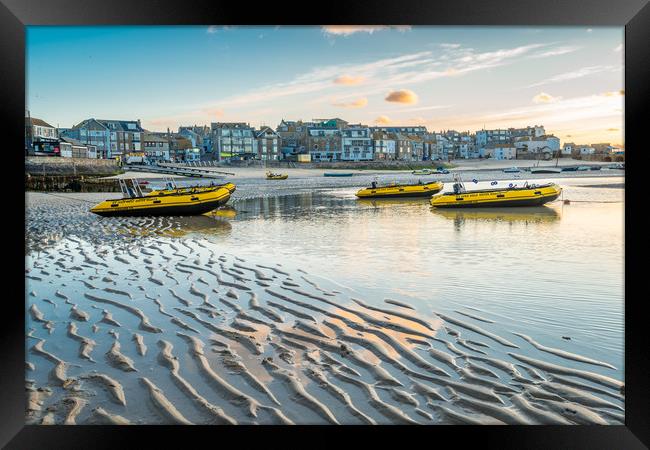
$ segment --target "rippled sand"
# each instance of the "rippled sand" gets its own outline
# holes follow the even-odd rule
[[[459,308],[452,313],[417,314],[406,302],[391,299],[357,298],[331,282],[304,271],[287,271],[280,260],[268,264],[273,255],[243,259],[220,250],[218,245],[199,238],[200,234],[229,232],[227,213],[217,218],[96,219],[82,202],[50,198],[31,202],[28,209],[26,318],[28,358],[26,364],[27,422],[39,424],[575,424],[620,424],[624,423],[622,368],[557,348],[546,347],[523,333],[505,333],[496,320],[473,308]]]

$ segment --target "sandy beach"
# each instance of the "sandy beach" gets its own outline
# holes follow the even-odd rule
[[[39,424],[624,424],[623,367],[571,349],[569,339],[549,346],[525,332],[506,331],[499,314],[469,306],[442,311],[435,307],[417,308],[404,299],[378,297],[297,266],[286,257],[259,246],[259,255],[238,253],[219,245],[218,237],[234,233],[228,207],[214,217],[174,218],[99,218],[87,212],[91,204],[117,194],[51,194],[27,192],[26,280],[27,356],[26,367],[27,423]],[[327,179],[315,172],[288,169],[289,179],[283,184],[262,179],[263,169],[233,169],[237,190],[231,202],[235,210],[250,201],[317,189],[328,191],[366,183],[375,175],[364,174],[352,179]],[[600,174],[570,179],[570,185],[624,185],[610,180],[599,181]],[[389,174],[393,177],[413,178],[410,174]]]

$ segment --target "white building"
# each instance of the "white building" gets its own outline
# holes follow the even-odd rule
[[[576,146],[575,144],[571,142],[572,143],[565,143],[562,148],[562,155],[565,156],[569,156],[573,155],[575,148],[576,150]]]
[[[516,159],[517,153],[517,149],[514,145],[510,144],[504,144],[492,143],[481,149],[480,154],[484,157],[491,158],[497,160],[507,160]]]
[[[595,149],[589,145],[582,145],[577,147],[577,153],[582,156],[585,155],[591,155],[595,154]]]
[[[513,142],[518,151],[533,153],[543,153],[547,152],[552,154],[557,153],[560,149],[560,139],[551,135],[546,135],[541,137],[524,137],[518,138]]]
[[[364,126],[358,125],[356,126],[352,125],[341,130],[341,145],[342,151],[341,156],[341,160],[348,161],[368,161],[373,159],[373,146],[369,128]]]

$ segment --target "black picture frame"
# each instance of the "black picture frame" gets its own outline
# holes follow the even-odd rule
[[[0,444],[10,448],[98,448],[134,445],[136,435],[164,443],[179,439],[189,446],[206,437],[215,445],[226,445],[226,432],[247,445],[255,434],[267,432],[270,427],[202,427],[24,426],[26,394],[24,388],[25,348],[24,267],[16,261],[23,257],[24,246],[16,236],[24,230],[24,196],[14,190],[25,181],[19,168],[24,164],[24,153],[17,151],[23,139],[25,96],[25,25],[199,25],[236,24],[309,25],[338,24],[451,25],[526,25],[625,26],[625,145],[631,150],[628,156],[625,202],[625,237],[633,245],[626,252],[625,286],[626,290],[625,317],[625,426],[531,426],[483,427],[465,426],[411,427],[396,439],[412,441],[426,439],[422,445],[439,445],[442,434],[458,443],[470,438],[482,446],[505,448],[648,448],[650,441],[647,328],[642,289],[633,294],[643,275],[632,260],[640,251],[642,241],[636,241],[643,223],[637,213],[639,207],[633,199],[642,188],[640,179],[644,165],[643,123],[650,87],[650,6],[646,0],[603,0],[561,1],[517,0],[426,2],[421,0],[381,1],[362,3],[307,4],[293,1],[260,5],[210,0],[139,0],[0,0],[0,85],[5,128],[3,156],[7,170],[5,174],[5,259],[4,278],[13,289],[4,297],[6,316],[0,320],[1,352]],[[320,445],[339,445],[342,433],[353,431],[383,442],[404,427],[296,427],[294,431],[281,426],[272,428],[283,433],[308,432],[318,434],[312,439]],[[274,445],[299,445],[297,441],[271,441]]]

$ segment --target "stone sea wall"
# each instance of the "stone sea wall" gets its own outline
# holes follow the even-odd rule
[[[82,158],[41,157],[40,157],[27,157],[25,160],[25,173],[34,176],[76,176],[80,175],[89,176],[108,176],[117,174],[122,172],[121,168],[115,160],[106,160]]]

